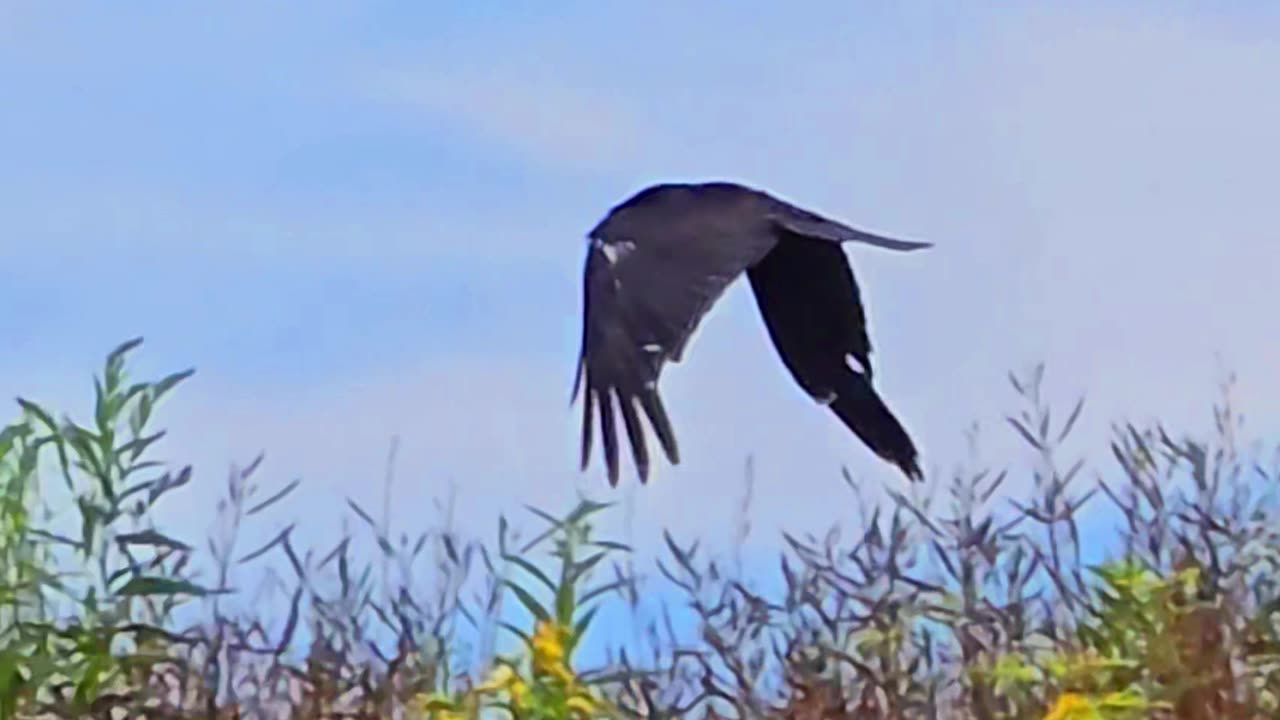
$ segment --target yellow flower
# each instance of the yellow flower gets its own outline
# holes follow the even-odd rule
[[[523,707],[528,696],[528,686],[521,678],[516,677],[507,689],[513,705],[517,707]]]
[[[1094,720],[1100,717],[1093,703],[1085,696],[1075,693],[1064,693],[1058,699],[1056,704],[1044,718],[1044,720]]]
[[[511,666],[505,663],[499,663],[491,671],[487,680],[476,687],[475,692],[479,694],[493,693],[502,690],[506,690],[513,704],[518,707],[523,705],[528,695],[528,687],[524,680],[515,672]]]
[[[478,693],[491,692],[509,687],[512,683],[518,680],[510,666],[504,663],[500,663],[494,667],[486,681],[475,688]]]
[[[565,645],[568,633],[566,629],[553,622],[541,622],[537,624],[532,642],[534,651],[533,664],[535,672],[555,678],[567,685],[572,685],[575,679],[566,662],[566,652]]]
[[[565,657],[564,639],[562,630],[556,623],[538,621],[536,628],[533,643],[535,655],[535,662],[544,666],[550,666],[561,663]]]
[[[585,716],[590,716],[595,707],[594,703],[589,697],[581,695],[577,695],[566,700],[566,707],[571,711],[579,713]]]
[[[466,714],[444,706],[450,703],[449,699],[438,693],[416,694],[410,702],[410,717],[437,720],[465,720]]]

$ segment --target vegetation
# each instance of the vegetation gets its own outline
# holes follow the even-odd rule
[[[1077,404],[1059,424],[1041,398],[1043,369],[1010,381],[1026,407],[1008,421],[1036,458],[1027,494],[1001,492],[1010,472],[971,468],[908,497],[888,488],[883,502],[866,502],[856,531],[784,537],[781,593],[760,593],[720,561],[668,535],[654,575],[636,571],[626,546],[597,537],[592,525],[609,507],[585,500],[562,517],[532,510],[543,529],[527,541],[501,519],[496,545],[460,537],[448,522],[413,537],[395,537],[355,502],[349,509],[376,551],[368,562],[357,557],[358,535],[347,532],[333,548],[299,552],[289,526],[261,548],[240,548],[242,526],[281,509],[299,483],[264,488],[255,478],[256,462],[230,474],[213,535],[200,545],[158,524],[157,503],[189,484],[192,468],[165,468],[150,458],[163,433],[152,428],[152,411],[191,371],[144,383],[130,380],[125,361],[139,340],[112,351],[94,385],[94,417],[85,425],[21,398],[19,420],[0,430],[0,717],[112,717],[113,708],[153,717],[876,718],[1268,718],[1280,715],[1280,528],[1276,522],[1277,456],[1237,446],[1241,422],[1226,399],[1215,411],[1216,434],[1196,440],[1160,426],[1117,425],[1108,458],[1093,465],[1059,458],[1083,405]],[[638,631],[639,641],[611,649],[599,667],[585,667],[580,652],[602,607],[633,608],[659,584],[682,594],[694,631],[678,632],[670,606]],[[1096,565],[1085,561],[1078,518],[1109,510],[1117,516],[1119,556]],[[242,573],[274,558],[291,574],[262,573],[257,585],[242,584]]]

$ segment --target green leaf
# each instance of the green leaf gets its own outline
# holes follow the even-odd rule
[[[120,579],[132,573],[140,573],[142,568],[135,562],[132,562],[119,568],[107,576],[106,583],[108,587],[112,586]]]
[[[192,549],[189,545],[165,535],[154,529],[133,533],[128,533],[117,536],[116,542],[122,545],[139,545],[157,547],[164,547],[172,549],[188,551]]]
[[[504,555],[503,559],[516,565],[532,575],[545,585],[550,591],[555,592],[556,588],[555,584],[545,573],[530,562],[518,556],[512,555]]]
[[[143,338],[139,336],[126,341],[114,349],[108,354],[106,364],[106,374],[110,376],[114,375],[118,377],[123,367],[125,355],[142,344]]]
[[[570,525],[575,525],[591,515],[611,507],[615,503],[600,503],[584,499],[579,502],[578,507],[573,510],[565,520],[563,524]]]
[[[300,603],[304,588],[300,586],[296,590],[292,598],[288,617],[280,639],[275,649],[277,655],[283,654],[286,650],[291,642],[296,629],[299,618]]]
[[[99,526],[99,522],[103,514],[96,504],[86,497],[82,496],[77,499],[77,504],[81,514],[81,527],[82,533],[81,546],[82,550],[86,555],[92,551]]]
[[[422,704],[423,709],[429,712],[446,711],[454,711],[458,706],[456,702],[440,695],[434,694],[431,698]]]
[[[543,519],[551,525],[553,529],[557,529],[566,523],[560,519],[555,517],[549,513],[534,506],[525,504],[525,507],[531,512]]]
[[[145,491],[154,486],[157,481],[153,478],[152,480],[142,481],[132,485],[119,495],[118,500],[121,503],[134,495]]]
[[[1012,417],[1006,417],[1006,421],[1018,432],[1022,439],[1038,451],[1043,451],[1043,446],[1040,441],[1036,439],[1034,435],[1026,428],[1024,424],[1017,419]]]
[[[34,528],[29,531],[32,536],[48,541],[67,545],[76,549],[81,549],[83,544],[68,537],[40,529]]]
[[[570,643],[570,648],[566,651],[571,653],[585,634],[589,626],[599,609],[599,606],[595,606],[588,611],[574,624],[573,633]]]
[[[120,596],[171,596],[181,594],[186,594],[201,597],[213,594],[225,594],[230,590],[210,590],[185,580],[151,576],[138,576],[133,578],[128,582],[116,593]]]
[[[239,558],[238,562],[242,564],[249,562],[264,554],[275,546],[286,542],[295,524],[290,524],[272,539],[263,545]],[[349,538],[341,542],[344,547],[349,540]]]
[[[122,402],[127,403],[137,397],[146,392],[151,386],[149,383],[139,382],[130,386],[122,396]]]
[[[181,469],[176,477],[172,477],[167,473],[156,481],[154,485],[152,486],[148,495],[148,504],[153,505],[163,495],[169,491],[185,485],[190,482],[192,475],[192,467],[189,464]]]
[[[246,516],[252,516],[262,511],[281,500],[295,490],[300,485],[301,479],[295,479],[288,484],[282,489],[270,497],[254,506],[246,512]]]
[[[597,674],[584,673],[582,680],[585,685],[596,686],[610,684],[632,682],[644,678],[654,678],[663,676],[661,672],[650,670],[633,669]]]
[[[122,456],[128,456],[130,462],[136,461],[148,447],[165,436],[167,431],[160,431],[149,436],[140,437],[122,445],[116,449],[116,453]]]
[[[537,619],[545,622],[550,620],[550,615],[536,599],[526,590],[510,580],[504,580],[503,583],[512,590],[520,601]]]
[[[77,454],[78,458],[92,476],[98,480],[105,496],[111,499],[114,495],[106,469],[106,464],[103,458],[99,457],[98,448],[101,438],[87,429],[80,426],[72,421],[68,420],[62,434]]]
[[[364,521],[377,533],[379,532],[379,528],[378,524],[367,511],[364,510],[360,505],[350,498],[347,498],[347,503],[357,514]]]
[[[1148,708],[1151,704],[1138,688],[1129,688],[1123,691],[1110,693],[1102,698],[1099,704],[1102,708],[1121,710],[1139,710]]]
[[[52,433],[56,435],[59,434],[59,429],[56,423],[48,412],[35,403],[19,397],[16,400],[21,408],[26,412],[36,417]]]
[[[95,655],[89,657],[82,676],[75,689],[74,698],[76,704],[81,708],[87,708],[97,696],[99,688],[111,669],[113,664],[111,656]]]
[[[608,554],[605,552],[600,552],[595,555],[590,557],[583,561],[574,564],[570,573],[570,578],[572,582],[576,582],[583,577],[602,559]]]
[[[571,623],[574,614],[576,589],[571,579],[566,577],[562,582],[556,592],[555,600],[557,621],[562,625],[567,625]]]
[[[624,579],[609,582],[602,586],[593,589],[583,594],[579,601],[579,605],[586,605],[592,600],[606,593],[625,587],[629,584],[629,580]]]
[[[195,372],[195,368],[190,368],[186,370],[171,374],[160,381],[153,386],[152,391],[154,399],[158,400],[166,394],[173,388],[181,382],[193,376]]]
[[[149,389],[142,394],[130,418],[129,424],[132,431],[136,434],[140,434],[142,430],[146,425],[149,420],[154,406],[154,402],[152,394]]]
[[[20,438],[24,438],[30,435],[33,431],[27,423],[18,422],[5,427],[0,433],[0,458],[4,457],[12,447],[14,441]]]
[[[113,397],[103,386],[102,382],[96,376],[94,379],[95,401],[94,415],[97,428],[100,433],[105,435],[111,425],[113,405]]]
[[[497,624],[502,628],[507,630],[521,639],[531,652],[533,648],[531,636],[520,628],[506,621],[501,621]]]

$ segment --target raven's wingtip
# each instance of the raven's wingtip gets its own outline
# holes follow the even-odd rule
[[[927,241],[894,239],[888,238],[882,238],[885,242],[874,242],[868,243],[900,252],[913,252],[930,249],[935,247],[936,243]]]
[[[924,478],[923,473],[918,463],[917,459],[914,457],[909,460],[898,465],[909,481],[914,482],[923,482]]]

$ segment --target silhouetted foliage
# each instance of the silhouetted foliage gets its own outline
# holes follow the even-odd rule
[[[442,523],[411,533],[392,534],[385,505],[380,517],[348,500],[350,523],[330,547],[299,549],[290,524],[257,548],[240,544],[245,524],[283,513],[300,482],[275,485],[257,480],[261,457],[229,473],[211,536],[199,542],[158,524],[155,505],[193,480],[192,467],[166,468],[153,460],[152,410],[191,370],[152,381],[131,381],[125,364],[138,339],[113,350],[94,386],[93,419],[84,425],[23,398],[18,421],[0,430],[0,717],[109,717],[114,708],[155,717],[470,717],[482,713],[523,718],[601,717],[809,718],[1270,718],[1280,714],[1280,528],[1276,524],[1280,456],[1238,446],[1241,427],[1225,384],[1212,438],[1193,438],[1159,425],[1118,424],[1102,462],[1062,456],[1084,401],[1057,415],[1043,402],[1044,367],[1010,381],[1024,407],[1007,422],[1031,451],[1030,471],[971,466],[915,485],[889,483],[878,501],[846,472],[859,515],[854,526],[783,536],[780,593],[759,592],[737,562],[708,555],[697,542],[665,535],[663,555],[649,574],[638,571],[626,545],[597,538],[592,521],[611,506],[584,500],[562,518],[530,508],[541,530],[527,540],[501,517],[495,544],[462,537],[452,524],[452,500],[436,506]],[[677,590],[685,602],[646,620],[635,610],[635,641],[611,648],[602,667],[585,667],[576,657],[602,606],[637,609],[658,587]],[[1117,517],[1119,556],[1090,564],[1081,524],[1086,512],[1096,536],[1098,512]],[[54,491],[67,493],[74,523],[49,511]],[[695,633],[679,633],[672,612],[693,613]],[[499,652],[502,634],[515,641],[515,653]],[[749,510],[744,502],[740,539],[748,532]]]

